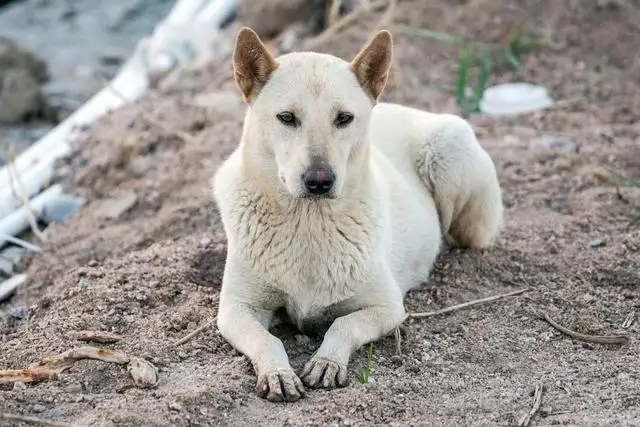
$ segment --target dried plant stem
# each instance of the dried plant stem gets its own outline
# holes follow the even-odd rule
[[[5,413],[0,413],[0,420],[8,420],[12,421],[21,422],[31,423],[46,427],[72,427],[72,424],[67,423],[63,422],[53,421],[31,416],[25,416],[13,414]]]
[[[490,302],[507,297],[519,295],[529,291],[530,289],[526,288],[516,291],[512,292],[489,297],[468,302],[453,306],[443,309],[431,312],[411,313],[407,316],[410,318],[425,318],[432,317],[443,314],[463,309],[469,307],[481,304]]]
[[[35,236],[42,242],[46,242],[46,237],[38,227],[36,217],[30,203],[27,190],[20,176],[20,173],[14,164],[15,154],[6,149],[4,155],[6,163],[7,171],[11,180],[17,185],[18,193],[25,209],[28,222]]]
[[[627,336],[623,335],[600,336],[583,334],[569,329],[561,325],[554,320],[546,313],[542,313],[542,315],[538,315],[554,328],[564,334],[572,338],[583,341],[601,344],[626,344],[629,340]]]
[[[389,3],[389,0],[379,0],[371,4],[369,8],[361,7],[356,9],[335,22],[333,25],[317,36],[306,43],[306,49],[313,49],[326,41],[334,35],[352,23],[365,13],[369,12],[379,7],[381,7]]]
[[[518,425],[520,427],[528,427],[532,419],[540,408],[542,400],[543,386],[540,382],[535,386],[534,399],[534,403],[531,409],[528,413],[523,416]]]
[[[215,318],[210,321],[203,324],[179,340],[173,346],[177,347],[189,341],[197,335],[199,334],[208,328],[214,325],[217,319],[217,315]]]

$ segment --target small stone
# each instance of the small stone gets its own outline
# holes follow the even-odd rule
[[[169,410],[176,412],[180,412],[182,409],[181,405],[179,403],[175,402],[172,402],[168,404]]]
[[[90,262],[89,260],[88,266],[90,267],[94,267],[98,266],[98,261],[96,260],[91,260]]]
[[[33,405],[32,409],[33,411],[38,413],[43,412],[47,409],[46,408],[45,406],[40,404],[35,404],[37,405]]]
[[[296,342],[300,345],[307,346],[311,344],[311,340],[308,336],[300,334],[299,334],[295,336],[295,338]]]
[[[132,357],[127,366],[127,370],[133,379],[135,385],[140,388],[146,388],[155,387],[158,383],[159,380],[158,375],[158,369],[153,364],[146,360],[138,357]],[[180,404],[174,403],[173,404],[177,405],[177,409],[172,408],[170,403],[169,409],[179,411],[181,410]]]
[[[159,284],[160,282],[156,280],[153,280],[149,282],[149,287],[154,288],[156,288]]]
[[[206,248],[210,247],[213,241],[209,238],[204,238],[200,240],[199,245],[202,248]]]
[[[586,342],[582,344],[582,346],[583,348],[589,350],[594,350],[595,348],[593,344]]]
[[[103,218],[110,219],[117,219],[126,213],[134,207],[138,200],[138,196],[132,192],[125,192],[118,196],[104,201],[102,203],[101,209],[98,210],[97,215]]]
[[[229,393],[223,393],[221,396],[221,400],[229,404],[233,404],[235,402]]]
[[[21,306],[19,307],[11,307],[8,311],[8,315],[14,319],[19,320],[24,320],[28,318],[29,314],[29,308],[25,306]]]
[[[45,206],[43,210],[43,215],[48,222],[59,223],[82,207],[86,202],[85,198],[72,196],[70,195],[61,194]]]
[[[15,382],[13,386],[13,390],[14,392],[17,391],[26,390],[27,388],[26,384],[23,382]]]
[[[593,248],[598,248],[606,246],[606,242],[604,240],[600,239],[595,239],[591,241],[590,246]]]
[[[627,373],[621,372],[616,376],[615,381],[618,383],[623,383],[628,382],[631,378],[631,376]]]
[[[129,169],[134,176],[139,177],[143,177],[151,167],[152,163],[152,159],[147,156],[139,156],[131,160],[129,164]]]
[[[551,150],[556,149],[564,150],[569,151],[577,151],[578,147],[576,143],[569,139],[560,137],[547,136],[543,136],[543,137],[532,140],[530,144],[530,148],[535,149]]]
[[[64,390],[68,393],[75,393],[73,394],[81,393],[83,392],[83,388],[81,383],[77,382],[72,382],[66,386]]]

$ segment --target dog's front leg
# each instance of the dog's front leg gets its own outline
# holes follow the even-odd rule
[[[250,359],[258,377],[256,385],[256,390],[259,395],[271,401],[296,401],[304,395],[305,390],[299,378],[290,366],[282,341],[267,331],[273,316],[273,311],[255,309],[231,295],[221,295],[218,317],[218,327],[222,335],[231,345]]]
[[[405,319],[406,315],[400,293],[393,292],[384,303],[377,305],[363,304],[364,308],[339,318],[334,321],[326,333],[319,349],[305,366],[301,375],[302,381],[308,386],[314,388],[334,388],[338,386],[345,386],[347,382],[347,367],[351,356],[357,349],[370,342],[376,341],[389,333]]]

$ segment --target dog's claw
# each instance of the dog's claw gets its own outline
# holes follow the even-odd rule
[[[332,389],[338,387],[344,387],[347,382],[347,367],[326,358],[319,357],[311,359],[305,366],[302,372],[301,377],[304,384],[311,388],[319,388]]]
[[[299,377],[291,370],[275,370],[259,375],[256,386],[256,390],[259,396],[273,402],[295,402],[305,395],[305,389]]]

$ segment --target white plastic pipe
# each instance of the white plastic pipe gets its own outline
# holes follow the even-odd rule
[[[12,295],[19,286],[26,282],[27,278],[27,274],[20,274],[16,275],[5,281],[0,283],[0,302],[5,300]]]
[[[22,207],[0,221],[0,234],[4,234],[14,236],[27,229],[29,226],[26,207]],[[60,184],[56,184],[30,200],[30,207],[36,217],[41,217],[48,204],[55,200],[58,196],[62,194],[62,187]],[[0,249],[8,242],[6,240],[0,240]]]

